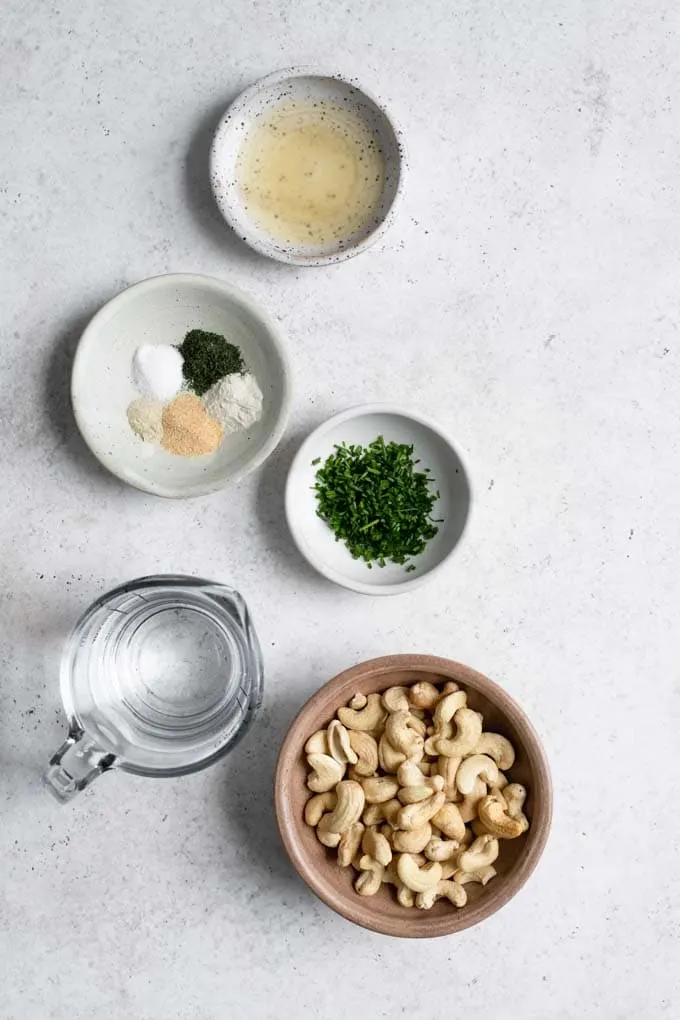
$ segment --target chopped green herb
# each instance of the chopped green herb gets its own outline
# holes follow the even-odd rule
[[[244,363],[239,348],[218,334],[195,329],[188,332],[178,349],[184,359],[183,370],[184,377],[193,391],[200,397],[217,381],[227,375],[244,372]]]
[[[316,466],[317,465],[321,462],[321,458],[319,457],[316,458],[311,461],[312,466]]]
[[[354,559],[364,559],[370,568],[375,560],[382,568],[388,560],[401,565],[424,550],[426,545],[438,532],[431,515],[438,496],[430,487],[431,479],[427,470],[416,471],[412,446],[386,441],[380,436],[367,446],[340,444],[316,473],[317,514],[329,525],[337,540],[343,540]],[[405,569],[410,572],[416,569],[411,563]]]

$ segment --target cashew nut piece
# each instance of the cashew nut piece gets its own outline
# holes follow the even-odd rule
[[[410,702],[415,708],[429,710],[433,709],[441,696],[441,692],[431,683],[427,681],[420,681],[410,686],[409,691],[409,698]]]
[[[460,844],[458,840],[444,840],[437,838],[432,838],[425,847],[424,853],[428,860],[441,862],[449,860],[455,857],[460,848]]]
[[[486,834],[476,838],[470,847],[459,854],[457,859],[458,869],[467,872],[474,872],[495,862],[499,852],[499,841],[492,835]]]
[[[358,757],[354,750],[352,749],[349,738],[349,731],[337,719],[333,719],[327,729],[327,733],[328,745],[331,756],[342,764],[347,764],[356,765]]]
[[[523,808],[527,794],[526,788],[520,784],[516,783],[512,783],[504,787],[502,791],[503,796],[507,805],[507,810],[510,817],[520,819],[524,818],[527,822],[528,829],[528,822],[523,813]]]
[[[437,703],[433,717],[433,723],[435,732],[441,732],[445,725],[451,721],[458,710],[467,706],[467,696],[465,692],[460,690],[448,694],[440,698],[439,702]]]
[[[399,853],[407,853],[414,854],[422,852],[432,839],[432,829],[431,824],[427,823],[420,828],[409,830],[394,830],[392,838],[393,849]]]
[[[446,681],[442,690],[442,696],[445,696],[456,691],[460,690],[460,686],[456,682],[452,680]]]
[[[515,759],[515,751],[510,741],[502,735],[491,732],[483,732],[475,749],[475,754],[485,754],[492,758],[499,769],[506,770],[513,766]]]
[[[421,909],[430,909],[438,899],[447,898],[452,904],[459,908],[465,906],[467,899],[467,894],[464,888],[456,880],[451,881],[441,881],[435,886],[425,891],[420,893],[416,896],[415,905]]]
[[[358,894],[364,896],[371,896],[376,894],[379,890],[382,883],[385,867],[367,855],[363,855],[359,861],[360,874],[355,882],[355,889]]]
[[[423,777],[423,781],[420,785],[408,786],[403,787],[399,790],[398,797],[402,804],[411,804],[420,802],[425,800],[432,795],[443,790],[444,781],[441,776],[436,776],[429,779]]]
[[[366,706],[359,710],[343,707],[338,710],[337,714],[338,718],[343,725],[351,730],[370,731],[376,729],[384,719],[386,713],[383,707],[380,694],[374,693],[368,696]]]
[[[458,789],[456,783],[456,774],[462,760],[460,757],[447,757],[442,755],[438,757],[437,772],[444,780],[444,791],[448,800],[458,800]]]
[[[399,800],[395,798],[382,803],[377,803],[367,804],[363,814],[362,819],[365,825],[370,826],[375,825],[383,821],[389,823],[396,822],[396,817],[402,806]]]
[[[324,813],[332,811],[335,807],[337,802],[337,797],[334,791],[330,790],[313,796],[305,803],[304,815],[305,823],[312,827],[316,827]]]
[[[305,754],[329,754],[327,731],[324,729],[315,732],[307,741],[304,748]]]
[[[397,900],[402,907],[411,908],[415,906],[415,895],[413,891],[409,889],[403,884],[399,884],[397,887]]]
[[[357,758],[354,768],[356,775],[364,777],[373,776],[378,767],[378,746],[376,740],[368,733],[356,730],[348,731],[350,746]]]
[[[369,804],[379,804],[384,803],[396,797],[399,788],[397,780],[391,776],[378,776],[367,778],[361,781],[366,801]]]
[[[397,816],[397,828],[408,830],[422,828],[441,808],[445,802],[445,796],[443,792],[437,792],[425,801],[407,805],[401,808]]]
[[[447,801],[432,818],[432,823],[438,827],[449,839],[460,841],[464,838],[465,832],[465,823],[462,818],[460,811],[457,805]]]
[[[394,711],[387,717],[384,737],[394,749],[405,754],[407,758],[412,760],[422,758],[424,741],[420,731],[422,724],[407,711]]]
[[[454,879],[461,885],[472,883],[478,883],[484,886],[497,874],[496,870],[491,864],[472,872],[466,872],[459,869],[454,874]]]
[[[387,866],[392,859],[392,849],[386,837],[374,828],[369,828],[364,831],[362,842],[362,848],[365,854],[377,861],[380,865]]]
[[[489,783],[489,788],[495,791],[503,791],[507,786],[509,782],[505,774],[499,769],[498,774],[496,779],[493,783]]]
[[[471,754],[478,743],[482,732],[482,724],[479,714],[468,708],[460,708],[455,712],[454,719],[457,729],[455,738],[449,739],[444,737],[436,738],[436,745],[439,753],[448,757],[459,757]]]
[[[512,817],[504,803],[492,794],[483,798],[480,802],[478,808],[479,820],[489,833],[498,838],[513,839],[523,834],[528,829],[528,821],[522,813],[521,817]]]
[[[410,707],[407,688],[400,686],[395,686],[384,691],[382,697],[382,702],[385,709],[389,712],[404,711],[408,711]]]
[[[487,791],[486,786],[482,780],[477,778],[474,789],[471,794],[467,795],[457,806],[460,812],[461,817],[465,823],[468,823],[477,817],[479,803],[483,797],[487,795]]]
[[[345,772],[345,765],[338,762],[332,756],[321,753],[313,753],[306,756],[308,763],[313,772],[308,776],[307,783],[308,788],[316,793],[326,792],[334,788],[342,779]]]
[[[411,761],[404,761],[399,767],[397,771],[397,778],[398,782],[401,787],[419,786],[423,784],[424,777],[419,765]]]
[[[345,830],[341,837],[338,847],[338,862],[340,866],[347,867],[351,864],[357,853],[361,844],[365,829],[364,825],[360,822],[355,822]]]
[[[498,777],[498,769],[495,763],[490,757],[480,754],[474,754],[464,760],[459,767],[456,778],[456,783],[460,792],[465,796],[474,792],[477,779],[481,778],[485,783],[490,784],[496,781]]]
[[[353,710],[361,710],[366,706],[367,702],[367,696],[360,692],[356,692],[351,699],[348,705],[349,708]]]
[[[402,883],[409,889],[416,893],[423,892],[435,886],[441,881],[442,869],[438,862],[430,862],[420,868],[410,853],[402,853],[397,862],[397,874]]]
[[[341,833],[328,831],[328,820],[331,814],[324,814],[316,828],[316,834],[319,841],[325,846],[331,848],[337,848],[342,837]]]
[[[417,766],[420,770],[424,776],[429,777],[432,773],[432,762],[421,761],[417,763]]]
[[[379,765],[386,773],[396,773],[400,765],[404,762],[406,758],[405,754],[395,749],[389,742],[384,734],[380,739],[378,747]]]
[[[343,833],[348,828],[360,819],[365,803],[364,791],[359,783],[349,780],[338,782],[335,789],[337,800],[336,806],[325,822],[326,831],[331,832]]]

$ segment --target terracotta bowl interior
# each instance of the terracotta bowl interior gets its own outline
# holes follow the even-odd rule
[[[546,841],[551,820],[552,800],[549,770],[540,741],[524,713],[499,686],[470,668],[448,660],[425,656],[393,656],[368,662],[347,671],[326,684],[306,703],[294,722],[281,749],[275,780],[275,798],[277,818],[284,845],[297,872],[325,903],[351,921],[380,933],[410,937],[430,937],[453,933],[472,926],[498,910],[521,888],[535,868]],[[438,684],[453,679],[467,690],[469,706],[484,714],[484,728],[507,736],[516,748],[517,760],[508,774],[511,780],[527,786],[528,796],[525,811],[532,824],[528,833],[515,840],[503,841],[496,867],[498,874],[486,887],[467,885],[468,904],[458,911],[446,901],[439,901],[429,912],[403,908],[397,903],[392,887],[385,885],[375,897],[360,898],[353,889],[354,870],[338,866],[335,851],[325,849],[303,819],[304,804],[311,795],[305,784],[308,770],[302,749],[311,733],[328,724],[338,710],[357,691],[368,694],[396,685],[407,685],[426,679]]]

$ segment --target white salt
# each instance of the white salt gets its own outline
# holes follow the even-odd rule
[[[170,345],[159,345],[145,344],[138,347],[133,357],[132,369],[134,382],[141,392],[163,402],[169,401],[176,396],[182,386],[183,378],[183,359],[178,349]]]

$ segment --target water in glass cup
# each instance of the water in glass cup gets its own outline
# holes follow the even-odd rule
[[[105,595],[89,608],[72,632],[63,655],[61,669],[61,695],[71,725],[68,739],[52,759],[44,780],[60,800],[68,800],[103,771],[115,767],[146,776],[173,776],[202,769],[226,753],[244,734],[261,702],[263,673],[260,647],[245,603],[239,593],[223,585],[190,577],[170,575],[138,579]]]

